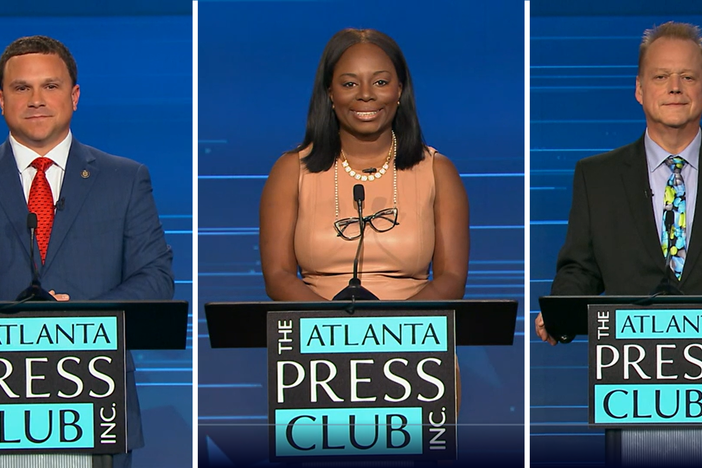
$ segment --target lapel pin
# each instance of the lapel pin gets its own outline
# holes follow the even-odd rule
[[[90,176],[90,172],[88,170],[84,169],[81,173],[81,177],[85,179],[86,179]]]

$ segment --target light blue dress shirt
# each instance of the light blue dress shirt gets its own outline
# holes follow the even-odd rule
[[[671,174],[670,169],[664,162],[671,154],[662,148],[650,138],[647,129],[644,140],[646,156],[649,173],[649,183],[653,194],[652,201],[653,211],[659,237],[661,236],[664,199],[664,191]],[[687,162],[681,172],[685,184],[686,198],[686,248],[689,252],[689,245],[694,219],[698,183],[699,165],[699,155],[702,138],[702,133],[699,129],[697,135],[684,150],[675,156],[680,156]]]

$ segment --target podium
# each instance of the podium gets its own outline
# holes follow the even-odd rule
[[[607,466],[699,466],[702,461],[702,404],[697,412],[697,395],[702,403],[702,390],[697,379],[702,377],[702,366],[694,366],[698,355],[702,359],[702,296],[663,295],[657,296],[548,296],[539,298],[546,330],[562,343],[569,343],[575,335],[588,334],[590,391],[588,410],[590,425],[605,428],[605,458]],[[699,378],[690,367],[701,370]]]
[[[0,453],[92,453],[105,466],[111,466],[111,458],[102,455],[124,452],[127,446],[126,419],[126,398],[136,389],[126,383],[125,369],[132,364],[126,349],[185,349],[187,335],[188,303],[184,301],[77,301],[73,302],[0,302],[0,375],[3,379],[0,405],[3,428]],[[18,427],[24,427],[24,433],[18,431]]]
[[[187,301],[83,301],[51,302],[44,302],[0,302],[0,317],[22,311],[32,312],[47,311],[70,311],[101,310],[108,311],[123,310],[125,314],[126,349],[132,350],[185,349],[187,334],[188,311],[189,305]]]
[[[467,346],[512,345],[514,336],[518,302],[513,300],[454,300],[450,301],[362,301],[288,302],[248,302],[210,303],[204,304],[212,348],[245,348],[266,347],[266,316],[269,311],[310,310],[346,311],[351,314],[356,310],[456,310],[456,346]]]
[[[357,451],[349,450],[350,445],[370,447],[374,442],[383,443],[385,430],[378,430],[378,419],[390,421],[394,416],[396,436],[399,421],[405,420],[409,442],[413,427],[426,431],[421,443],[428,443],[427,430],[436,429],[437,439],[446,438],[446,453],[455,452],[455,401],[441,404],[445,411],[454,413],[444,427],[429,428],[431,423],[421,422],[418,415],[437,414],[439,410],[421,406],[413,399],[418,393],[430,401],[436,393],[435,386],[425,384],[435,372],[443,388],[454,390],[455,380],[454,371],[455,345],[489,346],[494,345],[512,345],[518,305],[516,301],[362,301],[207,303],[205,310],[212,348],[262,348],[268,346],[269,363],[268,422],[270,460],[295,463],[331,463],[353,459],[361,463],[397,460],[391,454],[368,451],[369,457],[363,457]],[[339,448],[336,456],[320,453],[297,459],[281,448],[280,441],[286,432],[281,428],[280,414],[286,414],[288,439],[304,430],[317,431],[318,438],[299,443],[304,449]],[[308,330],[317,323],[322,332],[305,334],[300,330],[300,345],[291,358],[272,359],[272,354],[280,354],[280,348],[271,347],[271,333],[287,337],[285,327],[304,329],[303,321],[307,322]],[[426,333],[425,324],[442,316],[449,324],[446,331],[451,345],[438,355],[428,348],[425,360],[421,354],[427,342],[441,336],[439,325],[432,329],[436,335]],[[310,404],[310,395],[306,395],[307,400],[290,390],[303,372],[308,373],[298,387],[315,388],[316,384],[322,394],[324,382],[328,379],[327,395],[338,398],[334,404]],[[343,444],[331,430],[342,425],[337,418],[340,412],[346,420],[344,427],[354,427],[348,421],[356,417],[356,424],[373,426],[372,417],[376,417],[375,436],[355,433],[355,441],[345,438]],[[417,339],[411,351],[389,338],[392,332],[396,341],[401,332],[391,324],[403,319],[416,325]],[[426,445],[423,450],[401,455],[407,460],[426,461],[431,459]],[[424,382],[415,380],[414,370],[422,360],[430,363],[422,369],[431,375]],[[440,369],[435,364],[437,355],[451,358],[450,365]],[[398,347],[394,352],[381,347],[386,344],[381,337],[381,329],[388,332],[388,343]],[[291,396],[293,409],[280,409],[280,402]],[[336,330],[336,346],[330,346],[331,335],[325,333]],[[354,332],[352,323],[363,323],[362,333]],[[293,426],[300,418],[307,423],[307,427]],[[282,372],[293,369],[292,377],[281,377]],[[410,335],[410,328],[405,328],[405,341]],[[355,350],[346,354],[350,346],[356,346]],[[278,385],[278,394],[273,387],[273,380]],[[315,384],[311,373],[318,373]],[[323,427],[331,428],[327,437]],[[312,368],[310,362],[318,363],[319,367]],[[399,379],[391,373],[403,373]],[[320,421],[326,421],[322,426],[314,427]],[[447,433],[454,430],[453,440]]]

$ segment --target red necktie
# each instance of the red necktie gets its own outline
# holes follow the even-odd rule
[[[43,157],[38,157],[31,164],[37,171],[31,186],[29,195],[28,206],[29,212],[34,212],[37,216],[37,227],[35,231],[37,241],[40,252],[42,264],[44,264],[54,218],[54,205],[53,196],[45,172],[53,163],[51,159]]]

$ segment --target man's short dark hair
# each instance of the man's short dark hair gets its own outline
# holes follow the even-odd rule
[[[5,67],[9,59],[16,56],[31,54],[54,54],[60,57],[66,65],[72,81],[72,85],[75,86],[77,82],[77,66],[75,60],[66,46],[59,41],[49,37],[37,35],[19,38],[14,41],[8,46],[0,57],[0,90],[2,90],[3,84]]]

